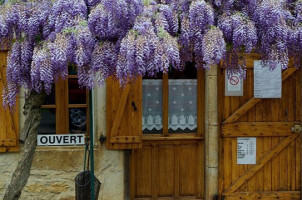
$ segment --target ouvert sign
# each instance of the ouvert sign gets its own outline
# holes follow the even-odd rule
[[[50,135],[38,135],[37,142],[38,145],[41,146],[59,146],[76,145],[84,145],[85,143],[85,138],[84,134],[60,134],[62,135],[57,134],[54,134]]]

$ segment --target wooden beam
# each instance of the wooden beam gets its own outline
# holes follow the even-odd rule
[[[111,143],[123,143],[121,144],[130,143],[141,143],[141,137],[137,136],[114,136],[116,137],[111,137],[110,140]]]
[[[257,172],[270,160],[278,154],[291,142],[295,139],[296,139],[297,135],[293,135],[287,137],[278,144],[269,152],[264,156],[262,157],[258,163],[251,168],[244,174],[240,177],[230,186],[223,192],[223,195],[229,195],[233,193],[241,186],[251,178]]]
[[[255,98],[251,98],[250,100],[238,109],[228,118],[223,122],[223,124],[230,123],[232,123],[236,121],[243,115],[259,102],[263,99]],[[298,69],[294,68],[288,68],[282,72],[282,81],[284,81]]]
[[[12,146],[16,146],[16,139],[0,139],[0,146],[6,146],[4,147]]]
[[[226,195],[224,199],[227,200],[242,200],[259,199],[263,199],[261,200],[268,199],[280,199],[284,200],[299,199],[300,197],[300,191],[264,191],[258,192],[258,191],[256,192],[238,192]]]
[[[292,135],[297,133],[293,133],[291,129],[295,124],[299,124],[299,122],[240,122],[236,123],[222,124],[222,137],[242,137],[246,136],[251,137],[272,137],[287,136]]]
[[[168,125],[169,112],[168,107],[169,109],[169,90],[168,75],[167,73],[163,73],[162,91],[162,96],[163,100],[162,111],[163,119],[162,117],[163,129],[163,133],[164,135],[168,135],[168,129],[169,123]]]
[[[111,136],[116,136],[118,132],[118,129],[120,125],[124,111],[128,96],[128,95],[130,91],[131,85],[129,84],[127,84],[123,90],[121,96],[118,106],[115,116],[113,124],[111,131]],[[110,137],[110,142],[112,143],[111,139]]]

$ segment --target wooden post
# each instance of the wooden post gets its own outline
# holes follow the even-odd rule
[[[300,200],[302,200],[302,170],[300,170]],[[301,125],[302,119],[302,100],[301,100],[300,105],[300,121],[301,119],[300,123]],[[302,133],[300,133],[300,151],[301,153],[302,151]],[[302,166],[302,154],[300,153],[300,166]],[[300,90],[302,90],[302,85],[302,81],[300,81]],[[300,72],[302,78],[302,71],[300,68]],[[300,93],[301,98],[299,98],[302,99],[302,91]]]

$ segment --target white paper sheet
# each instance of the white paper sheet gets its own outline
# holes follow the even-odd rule
[[[281,68],[281,64],[278,64],[276,68],[274,70],[270,70],[267,66],[263,67],[261,62],[260,60],[256,60],[255,62],[254,60],[254,97],[257,98],[281,98],[282,92],[282,81]]]
[[[256,138],[254,137],[238,137],[237,140],[237,164],[256,164]]]

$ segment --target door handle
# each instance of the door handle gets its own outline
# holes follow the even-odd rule
[[[302,129],[301,125],[295,125],[291,128],[292,132],[298,133],[301,133]]]

